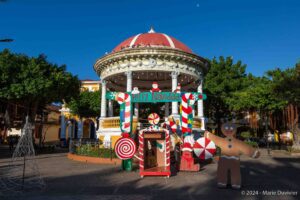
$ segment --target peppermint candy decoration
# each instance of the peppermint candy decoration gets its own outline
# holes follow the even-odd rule
[[[118,158],[121,158],[119,159],[124,160],[129,159],[133,157],[136,151],[136,145],[133,139],[129,138],[121,138],[117,140],[115,146],[115,152]]]
[[[193,149],[195,154],[202,160],[204,160],[212,158],[216,151],[216,147],[213,141],[212,141],[205,137],[200,137],[194,144]]]
[[[156,113],[151,113],[148,117],[148,121],[150,124],[155,125],[159,123],[160,119],[159,115]]]

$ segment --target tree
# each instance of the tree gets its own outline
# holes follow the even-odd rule
[[[260,112],[260,114],[265,115],[269,112],[273,112],[277,110],[283,109],[287,104],[287,102],[278,98],[276,94],[272,91],[273,85],[273,81],[265,77],[254,77],[253,75],[249,74],[245,80],[246,86],[242,89],[238,91],[232,93],[232,97],[227,100],[232,110],[239,111],[256,110]]]
[[[20,54],[13,54],[8,51],[10,50],[5,50],[0,53],[0,70],[1,76],[0,99],[8,101],[17,102],[23,105],[27,108],[27,114],[29,114],[32,120],[34,119],[37,109],[42,106],[57,101],[70,101],[72,97],[79,96],[80,82],[77,77],[66,71],[66,66],[64,65],[60,66],[50,63],[46,60],[46,56],[41,55],[36,58]]]
[[[288,124],[288,128],[294,133],[294,141],[293,148],[298,149],[300,149],[300,136],[299,123],[298,119],[299,119],[298,113],[300,102],[300,63],[297,63],[294,68],[287,68],[289,69],[283,70],[277,69],[268,71],[267,74],[272,80],[273,82],[273,92],[282,100],[288,103],[292,109],[289,111],[292,112],[291,123],[289,120]]]
[[[77,115],[81,117],[80,118],[84,117],[88,118],[89,117],[95,117],[99,116],[100,106],[101,104],[100,99],[100,95],[101,95],[100,91],[91,92],[86,90],[87,91],[82,91],[78,97],[79,98],[74,98],[68,103],[68,107],[70,108],[72,113]]]
[[[44,108],[44,106],[53,102],[62,102],[63,98],[67,102],[79,95],[80,87],[80,82],[77,77],[66,71],[66,65],[59,66],[48,62],[45,55],[41,55],[37,57],[31,57],[21,54],[15,54],[6,49],[0,52],[0,99],[3,103],[6,110],[10,104],[17,104],[26,108],[26,112],[24,114],[23,119],[25,119],[25,115],[29,116],[31,122],[34,123],[36,114]]]
[[[204,80],[204,90],[206,91],[208,98],[206,102],[206,108],[207,116],[213,117],[218,125],[220,131],[221,118],[231,118],[233,110],[230,104],[233,97],[233,93],[239,91],[245,87],[246,81],[245,83],[246,75],[245,70],[247,65],[243,65],[241,61],[236,62],[238,63],[233,63],[233,59],[230,57],[225,58],[221,56],[218,61],[215,57],[210,62],[210,68]]]

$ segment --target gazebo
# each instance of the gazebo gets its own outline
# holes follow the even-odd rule
[[[152,27],[148,33],[141,33],[133,36],[122,42],[109,53],[98,59],[93,67],[101,80],[101,109],[100,124],[97,133],[98,138],[102,138],[105,142],[114,144],[115,140],[121,136],[121,131],[119,126],[120,122],[119,117],[113,116],[113,101],[106,98],[107,91],[116,92],[132,92],[133,87],[138,87],[139,91],[144,92],[148,92],[152,87],[152,82],[157,82],[161,91],[168,92],[174,92],[180,83],[181,91],[189,92],[197,92],[202,93],[202,89],[203,77],[209,66],[208,62],[203,58],[193,53],[191,49],[181,42],[174,38],[164,33],[156,33]],[[193,131],[202,131],[205,129],[203,109],[203,100],[199,99],[196,105],[193,127]],[[165,103],[165,117],[172,116],[179,121],[179,106],[178,102],[172,102],[170,103]],[[137,102],[134,106],[133,126],[133,130],[138,129],[139,115],[139,108]]]

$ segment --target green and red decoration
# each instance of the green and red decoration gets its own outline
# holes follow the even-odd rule
[[[121,131],[127,133],[131,133],[132,113],[131,115],[132,110],[131,105],[131,95],[129,94],[120,92],[116,94],[115,98],[120,105],[120,125]]]
[[[192,133],[193,114],[193,105],[195,102],[197,98],[191,93],[184,93],[182,94],[181,109],[182,107],[181,114],[181,127],[183,135]]]

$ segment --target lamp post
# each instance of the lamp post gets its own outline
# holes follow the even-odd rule
[[[13,42],[15,40],[7,38],[5,39],[0,39],[0,42]]]
[[[268,155],[270,155],[269,141],[268,138],[268,118],[266,114],[264,121],[265,129],[267,143],[267,147]]]

